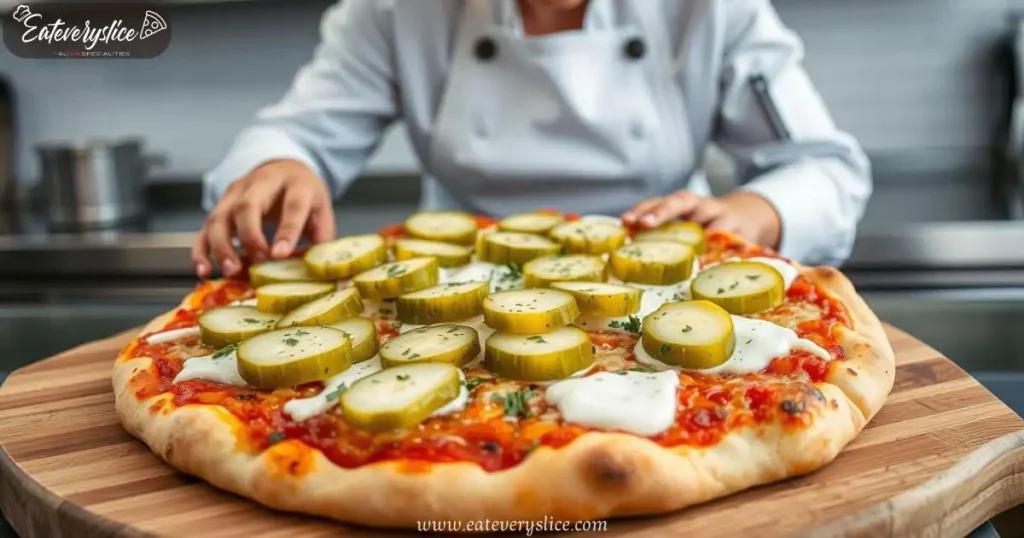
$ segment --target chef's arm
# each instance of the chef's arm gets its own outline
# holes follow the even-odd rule
[[[225,159],[205,177],[204,205],[208,211],[214,206],[230,183],[263,164],[274,160],[291,159],[303,162],[328,182],[332,195],[337,197],[360,171],[380,141],[383,132],[397,115],[396,92],[391,70],[391,19],[383,11],[388,3],[371,0],[346,0],[327,9],[321,21],[319,43],[312,61],[300,69],[286,95],[277,103],[259,111],[254,121],[237,136]]]
[[[840,265],[849,255],[855,238],[856,228],[872,190],[869,162],[854,139],[836,128],[825,106],[801,65],[803,50],[800,39],[783,25],[769,0],[730,0],[724,2],[729,29],[722,66],[716,141],[737,163],[743,190],[759,194],[775,207],[781,221],[780,254],[805,263]]]

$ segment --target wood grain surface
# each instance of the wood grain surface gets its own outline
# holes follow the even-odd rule
[[[888,329],[898,360],[895,388],[883,410],[831,465],[809,475],[754,489],[664,517],[611,521],[602,536],[735,536],[750,533],[759,536],[962,536],[989,518],[1024,501],[1024,421],[951,361],[903,332]],[[0,390],[0,508],[23,538],[169,535],[174,536],[366,536],[376,534],[368,529],[347,527],[316,519],[279,513],[210,487],[167,466],[122,429],[114,412],[110,376],[114,356],[132,335],[126,334],[89,344],[14,372]]]

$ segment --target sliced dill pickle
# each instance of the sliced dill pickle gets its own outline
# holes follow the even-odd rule
[[[458,398],[461,388],[459,369],[449,364],[431,363],[414,363],[390,368],[358,380],[341,395],[339,403],[347,421],[356,428],[372,431],[383,431],[413,427],[427,418],[435,411]]]
[[[479,226],[476,219],[467,213],[448,211],[427,211],[416,213],[406,220],[405,229],[408,236],[413,238],[439,241],[463,245],[472,245],[476,236]]]
[[[552,229],[550,235],[554,240],[562,244],[568,253],[572,253],[598,255],[610,252],[624,244],[626,237],[626,229],[620,225],[604,219],[582,219],[578,221],[562,224]]]
[[[315,245],[307,251],[304,260],[312,273],[323,280],[336,280],[347,279],[359,273],[377,266],[385,262],[387,258],[386,244],[383,238],[376,234],[366,234],[344,237]]]
[[[696,300],[662,305],[658,310],[644,318],[641,338],[644,351],[652,357],[664,363],[687,369],[709,369],[725,363],[731,356],[735,347],[734,327],[731,314],[711,302]]]
[[[285,282],[265,285],[256,289],[257,309],[265,312],[282,314],[290,311],[304,304],[329,294],[336,289],[335,284],[324,282]]]
[[[638,312],[641,306],[642,291],[632,286],[601,282],[574,281],[552,283],[551,288],[568,292],[575,297],[581,315],[598,318],[612,318],[629,316]]]
[[[563,215],[544,213],[522,213],[509,216],[498,222],[497,226],[500,231],[514,232],[534,234],[545,234],[555,227],[565,222]]]
[[[484,299],[483,306],[485,324],[499,332],[532,335],[551,331],[570,324],[578,317],[579,311],[573,296],[569,293],[553,289],[525,289],[494,293]]]
[[[705,229],[697,223],[686,221],[673,221],[651,230],[647,230],[636,233],[633,238],[633,242],[644,242],[653,241],[660,242],[667,241],[691,245],[697,254],[703,253],[705,246]]]
[[[441,268],[460,267],[471,262],[471,250],[464,246],[436,241],[415,239],[402,239],[395,242],[395,258],[400,261],[420,257],[436,257]]]
[[[527,288],[549,287],[552,283],[570,281],[603,281],[607,279],[606,263],[597,256],[585,255],[569,255],[567,256],[544,257],[532,260],[523,266],[524,283]]]
[[[344,288],[346,289],[331,291],[326,295],[297,307],[286,314],[278,323],[279,329],[294,326],[315,326],[332,324],[346,318],[357,316],[362,313],[364,306],[358,291],[354,288]]]
[[[353,284],[359,291],[362,297],[369,299],[380,299],[393,298],[411,292],[416,291],[436,285],[439,280],[439,266],[436,258],[430,257],[421,257],[386,264],[360,274],[352,279]]]
[[[217,349],[236,343],[273,329],[281,316],[261,311],[254,307],[246,306],[228,306],[207,311],[199,317],[200,336],[203,342]]]
[[[481,234],[478,244],[477,256],[480,260],[495,264],[506,264],[511,263],[522,264],[539,257],[546,256],[558,253],[561,249],[558,244],[542,236],[524,233],[506,232],[493,232]]]
[[[610,273],[621,281],[641,284],[662,286],[674,284],[686,280],[691,276],[693,269],[694,251],[692,246],[674,242],[648,242],[644,243],[636,243],[621,247],[610,255]]]
[[[765,263],[749,261],[725,262],[705,269],[691,282],[691,292],[694,299],[706,300],[716,304],[735,315],[745,315],[764,311],[781,304],[785,296],[785,284],[783,276],[777,269]]]
[[[475,359],[480,353],[479,333],[471,327],[454,324],[440,324],[414,329],[392,339],[379,348],[382,365],[386,368],[417,362],[433,362],[450,364],[461,367]]]
[[[485,344],[485,354],[484,363],[487,368],[502,377],[526,381],[552,381],[568,378],[573,374],[589,368],[594,363],[593,345],[587,332],[572,326],[566,326],[543,334],[530,335],[503,333],[495,333],[488,338]]]
[[[329,327],[293,327],[267,332],[253,337],[241,343],[236,350],[239,374],[249,385],[263,389],[285,388],[315,381],[321,381],[346,371],[352,364],[350,337],[345,332]]]
[[[422,325],[460,321],[482,315],[482,302],[489,292],[489,282],[483,281],[454,284],[444,284],[402,295],[396,301],[397,319],[403,323]]]

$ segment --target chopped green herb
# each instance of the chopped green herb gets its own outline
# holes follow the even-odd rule
[[[410,379],[410,376],[405,374],[400,374],[396,376],[396,379],[400,381],[406,381]]]
[[[665,355],[670,351],[671,347],[669,344],[662,344],[659,349],[659,353],[662,355]]]
[[[609,327],[616,328],[637,334],[641,334],[642,326],[640,319],[636,316],[630,315],[627,321],[613,321],[609,323]]]
[[[295,332],[296,337],[297,336],[300,336],[309,335],[310,333],[306,331],[300,329]]]
[[[527,337],[527,341],[532,341],[540,343],[546,343],[546,339],[545,341],[542,336],[536,335],[535,336],[531,336]]]
[[[753,281],[758,279],[763,275],[746,275],[746,278],[749,280]]]
[[[333,391],[327,394],[326,397],[327,401],[331,402],[336,401],[340,398],[340,395],[348,388],[344,385],[340,385]]]
[[[687,325],[681,329],[681,332],[686,333],[690,332],[693,330],[692,326],[688,325]]]
[[[237,344],[231,344],[224,347],[215,352],[212,356],[212,359],[219,359],[227,356],[231,354],[237,348]]]
[[[390,277],[394,277],[399,276],[405,273],[407,269],[403,263],[389,265],[386,269],[386,276],[390,278]]]
[[[465,385],[468,390],[472,390],[481,384],[491,380],[491,378],[481,377],[477,377],[475,378],[471,378],[466,380]]]
[[[288,338],[284,340],[285,344],[292,347],[296,346],[299,342],[299,340],[292,338]]]
[[[533,416],[528,406],[527,402],[534,392],[528,388],[527,390],[510,393],[505,396],[497,395],[492,395],[492,401],[503,404],[505,415],[509,417],[528,418]]]
[[[257,324],[261,323],[261,321],[257,319],[253,318],[243,318],[243,322],[247,324]]]
[[[522,277],[522,269],[520,265],[514,262],[506,265],[507,270],[506,274],[502,278],[502,280],[513,280]]]

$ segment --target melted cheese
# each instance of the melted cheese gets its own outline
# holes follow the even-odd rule
[[[322,391],[314,397],[295,399],[285,402],[284,409],[294,420],[302,421],[325,412],[338,403],[338,389],[343,386],[348,387],[358,380],[380,371],[382,368],[379,356],[375,356],[367,360],[354,365],[344,372],[328,379]]]
[[[551,385],[545,393],[547,403],[557,408],[567,422],[595,428],[623,431],[644,436],[653,436],[666,430],[675,422],[676,408],[676,389],[679,385],[678,373],[671,371],[654,373],[630,372],[623,373],[600,373],[582,378],[565,380]]]
[[[199,379],[239,386],[246,386],[245,380],[239,375],[237,365],[237,358],[234,350],[223,356],[216,358],[212,355],[197,357],[185,360],[183,368],[174,379],[174,383],[195,379]]]
[[[146,337],[145,342],[148,344],[157,344],[169,342],[187,337],[198,336],[200,333],[200,328],[196,325],[195,327],[191,327],[176,329],[155,333]]]
[[[761,371],[768,367],[773,358],[785,356],[794,350],[805,350],[827,360],[831,360],[831,355],[812,341],[798,337],[794,331],[767,321],[736,316],[732,316],[735,334],[735,348],[729,359],[724,363],[716,367],[697,371],[704,373],[730,373],[741,374]],[[647,364],[677,369],[650,356],[642,347],[642,337],[633,351],[638,361]]]

